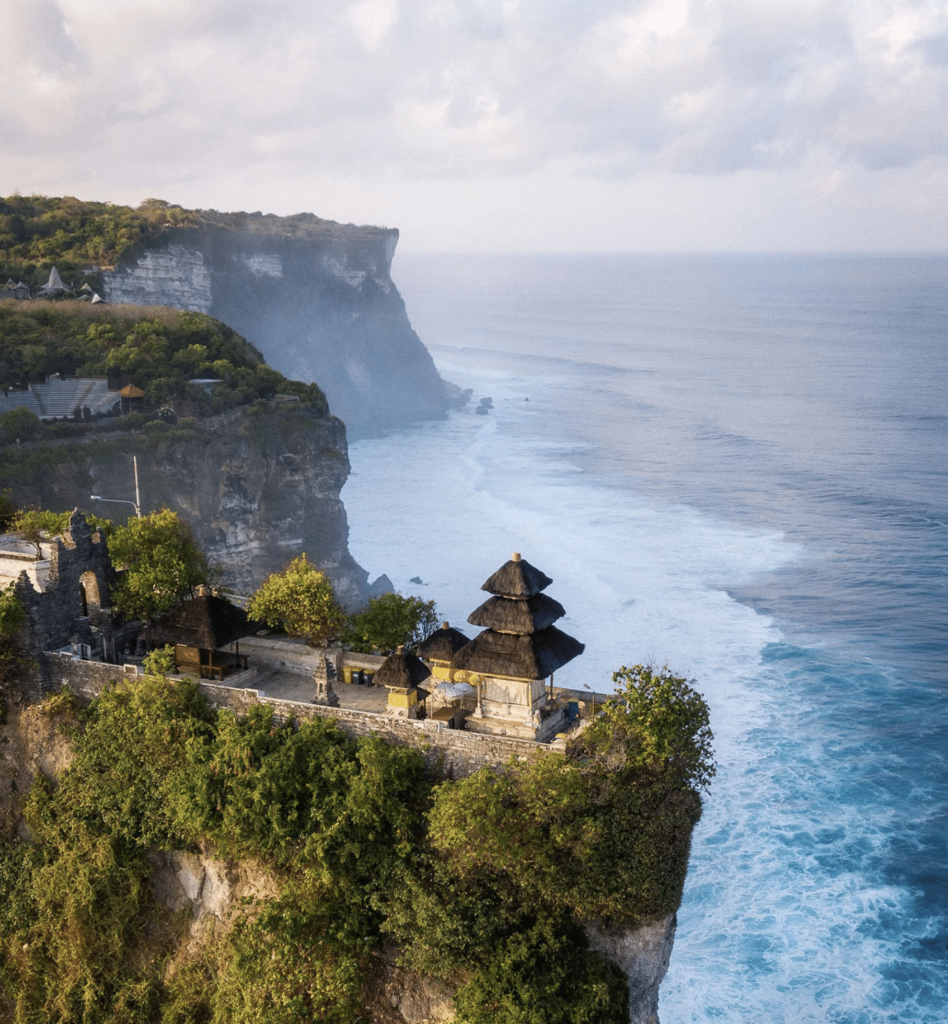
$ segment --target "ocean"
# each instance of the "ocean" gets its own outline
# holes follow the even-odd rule
[[[586,653],[557,675],[557,683],[608,691],[615,668],[649,660],[692,678],[711,706],[718,771],[695,835],[671,967],[660,994],[662,1024],[702,1021],[946,1024],[948,1008],[948,257],[738,256],[397,256],[392,272],[414,325],[445,378],[474,391],[471,405],[447,418],[351,445],[352,475],[344,490],[353,556],[373,575],[388,573],[398,591],[435,599],[444,617],[460,628],[482,599],[480,584],[516,550],[555,580],[548,592],[568,609],[562,628],[586,643]],[[484,416],[473,411],[488,396],[494,407]]]

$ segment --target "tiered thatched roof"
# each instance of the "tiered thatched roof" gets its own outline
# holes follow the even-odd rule
[[[417,654],[424,659],[450,662],[454,654],[469,642],[471,639],[445,621],[440,629],[434,632],[417,647]]]
[[[467,619],[471,624],[509,633],[530,634],[547,628],[566,614],[563,605],[543,593],[526,599],[514,599],[498,596],[491,597],[474,611]]]
[[[374,683],[393,689],[408,691],[414,689],[422,682],[431,676],[430,670],[418,657],[406,651],[404,647],[399,647],[397,654],[389,655],[376,673],[374,679]]]
[[[143,637],[150,646],[177,644],[209,650],[218,649],[256,632],[263,628],[262,624],[249,620],[245,611],[207,592],[193,598],[166,613],[143,630]]]
[[[541,571],[520,557],[520,553],[515,553],[513,558],[506,563],[498,570],[482,585],[481,589],[493,594],[512,599],[524,599],[533,597],[554,582]]]
[[[486,581],[482,589],[495,594],[468,617],[468,622],[488,627],[453,656],[451,667],[486,674],[529,679],[545,678],[583,652],[585,646],[552,625],[565,614],[565,609],[555,600],[541,593],[553,580],[516,554]]]
[[[486,630],[459,651],[452,661],[452,668],[463,669],[483,674],[508,676],[526,679],[544,679],[585,651],[584,645],[556,627],[552,626],[531,635],[520,635]]]

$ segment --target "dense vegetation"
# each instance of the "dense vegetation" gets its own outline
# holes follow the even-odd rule
[[[374,654],[391,654],[401,645],[414,648],[429,636],[441,623],[434,600],[425,601],[419,597],[388,593],[369,600],[364,608],[350,617],[341,638],[341,644],[351,650]]]
[[[147,242],[168,226],[188,226],[199,219],[197,214],[155,199],[145,200],[137,209],[109,203],[81,201],[73,197],[15,196],[0,199],[0,276],[4,282],[10,277],[36,288],[46,283],[51,266],[55,264],[67,284],[99,286],[93,267],[110,267],[137,244]]]
[[[145,410],[167,407],[179,416],[201,416],[279,394],[294,395],[305,405],[325,415],[328,409],[324,395],[316,385],[288,380],[268,366],[253,346],[225,324],[203,314],[160,307],[116,306],[91,306],[83,303],[23,302],[0,302],[0,388],[12,389],[43,381],[50,375],[107,377],[113,390],[132,384],[145,391]],[[31,439],[22,409],[0,416],[0,440]],[[211,396],[189,380],[201,378],[220,379]],[[42,434],[42,425],[33,424],[33,436]],[[6,423],[9,416],[17,419],[15,424]]]
[[[628,1019],[625,977],[588,950],[580,921],[597,917],[632,924],[675,910],[680,899],[692,826],[701,812],[695,786],[710,777],[711,763],[691,761],[695,722],[707,740],[705,705],[684,681],[668,676],[663,706],[682,704],[696,714],[680,715],[656,746],[642,731],[648,708],[631,708],[627,696],[641,678],[632,670],[608,715],[616,728],[589,729],[576,750],[478,772],[464,781],[439,783],[426,775],[421,753],[370,737],[351,741],[330,720],[314,719],[296,728],[274,725],[269,708],[258,707],[243,721],[226,712],[212,714],[192,682],[169,683],[158,671],[132,684],[120,684],[82,710],[65,694],[48,702],[47,713],[60,716],[74,743],[75,758],[54,782],[39,780],[23,801],[30,841],[6,834],[0,844],[0,1013],[13,1022],[204,1024],[359,1021],[371,951],[386,937],[398,940],[404,964],[459,982],[458,1021],[475,1024],[617,1024]],[[180,941],[187,925],[160,907],[147,881],[154,851],[200,847],[223,857],[261,865],[276,885],[275,895],[236,908],[229,927],[207,939],[197,954]]]

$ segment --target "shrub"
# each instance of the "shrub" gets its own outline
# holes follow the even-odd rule
[[[201,584],[214,585],[219,574],[201,550],[188,523],[171,510],[164,509],[139,518],[130,518],[126,525],[115,528],[109,543],[109,550],[114,565],[125,569],[120,577],[113,600],[114,607],[132,620],[156,617],[195,593]]]

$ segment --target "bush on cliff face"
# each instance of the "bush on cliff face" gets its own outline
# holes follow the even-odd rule
[[[268,707],[257,707],[245,718],[209,710],[195,683],[152,676],[119,684],[82,709],[66,695],[50,703],[48,713],[61,715],[74,742],[74,759],[54,782],[39,781],[24,802],[31,841],[0,835],[0,1016],[20,1024],[243,1024],[324,1021],[340,1024],[359,1018],[368,955],[387,935],[398,939],[406,964],[441,976],[466,975],[456,1003],[462,1024],[615,1024],[628,1017],[625,977],[588,950],[580,922],[596,916],[627,923],[671,912],[678,906],[692,824],[701,812],[697,794],[654,759],[607,767],[585,747],[431,786],[418,750],[389,746],[374,736],[352,741],[327,719],[277,726]],[[234,908],[233,928],[207,943],[200,957],[164,967],[185,926],[156,903],[148,882],[148,851],[193,848],[199,844],[219,857],[254,860],[271,873],[277,896]],[[630,751],[645,745],[645,736],[628,731],[624,741]]]

